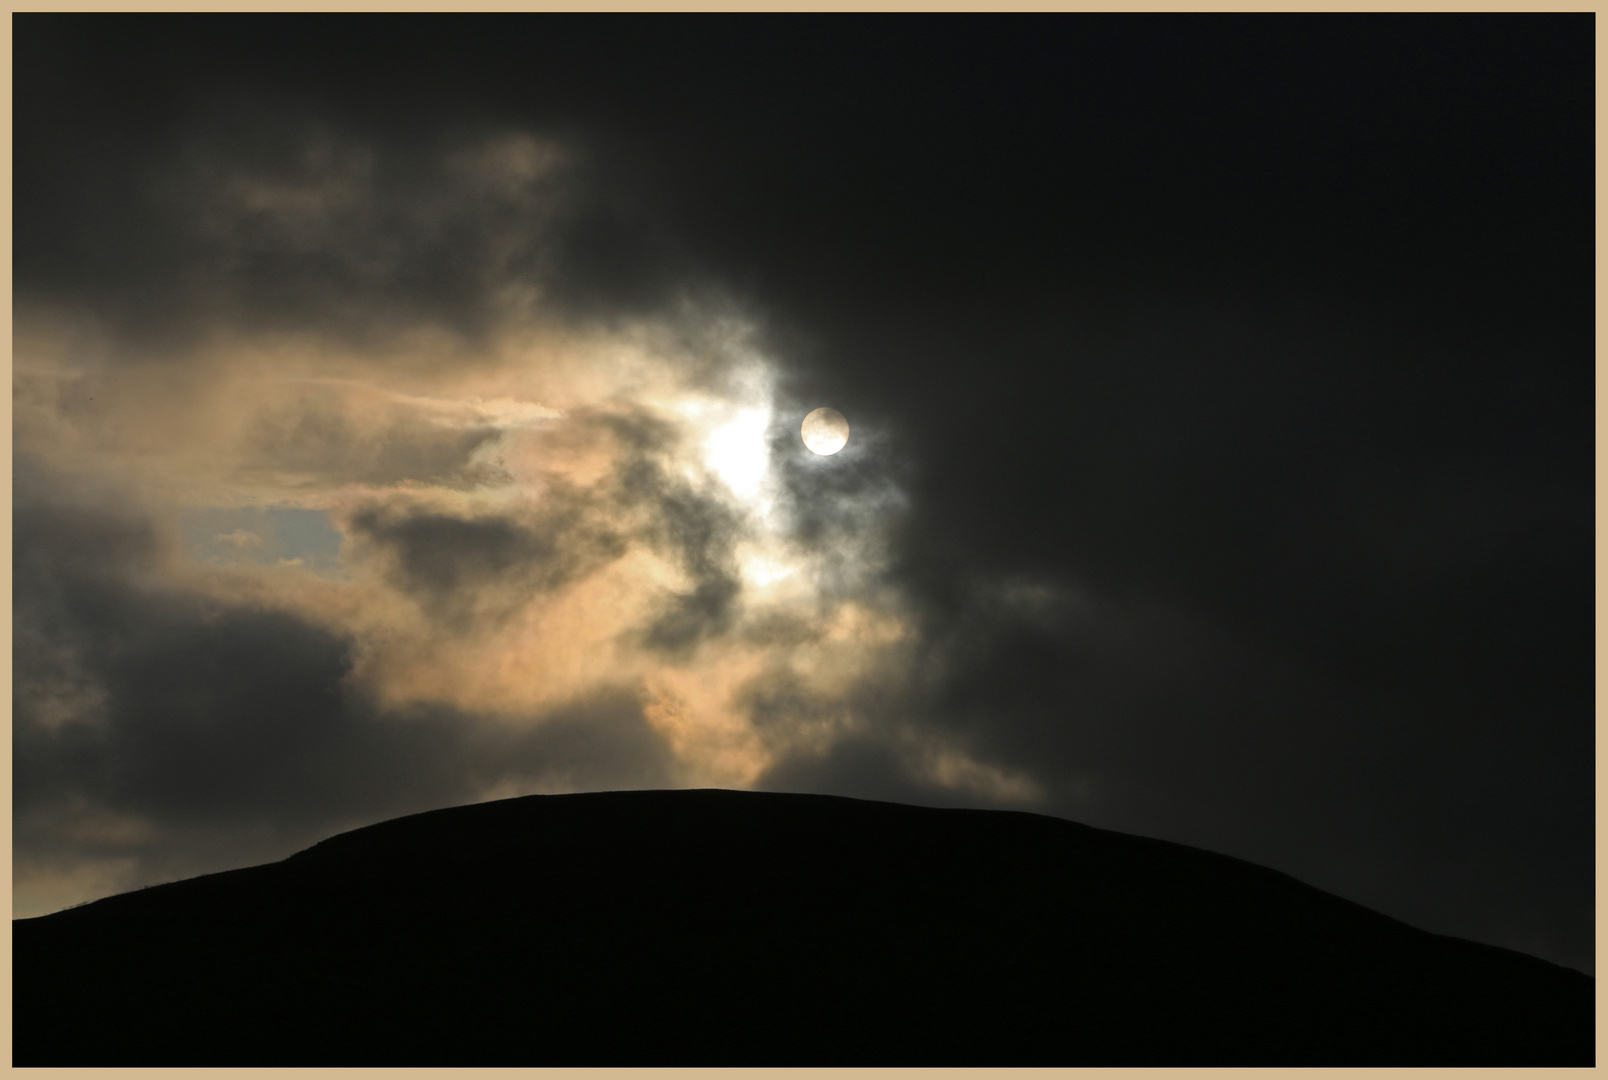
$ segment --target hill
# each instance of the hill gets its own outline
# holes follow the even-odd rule
[[[417,814],[338,835],[280,862],[173,883],[14,923],[14,1065],[359,1065],[1591,1065],[1594,1061],[1594,980],[1533,957],[1418,930],[1264,868],[1208,852],[1027,813],[922,808],[823,796],[701,790],[533,796]]]

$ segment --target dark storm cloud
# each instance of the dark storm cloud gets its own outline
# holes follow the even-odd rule
[[[662,738],[645,722],[637,695],[626,690],[604,690],[591,698],[558,708],[544,718],[540,727],[485,739],[486,746],[473,761],[476,778],[487,788],[510,777],[538,779],[560,790],[584,790],[665,787],[676,783],[676,762]]]
[[[679,595],[669,609],[652,623],[643,635],[642,641],[648,648],[673,656],[689,655],[693,647],[704,637],[721,633],[731,624],[731,604],[740,590],[740,584],[732,578],[723,575],[699,583],[693,591]]]
[[[787,671],[778,671],[753,681],[745,689],[744,711],[763,734],[775,726],[792,727],[801,721],[818,723],[832,720],[843,708],[836,698],[813,690],[794,674]]]
[[[626,312],[673,306],[690,282],[684,256],[638,204],[642,194],[604,146],[559,142],[480,121],[399,130],[368,115],[330,112],[290,87],[245,90],[225,90],[190,109],[179,127],[147,132],[138,146],[111,131],[101,137],[125,157],[124,183],[106,190],[93,176],[74,175],[70,192],[34,191],[29,198],[58,206],[69,200],[79,218],[47,238],[32,229],[23,244],[32,270],[20,294],[24,302],[87,301],[124,339],[161,356],[215,330],[308,333],[366,345],[424,323],[469,342],[484,341],[531,292],[540,292],[547,314],[608,321]],[[73,168],[85,148],[47,120],[30,130],[43,157],[29,175]]]
[[[771,444],[793,539],[824,552],[875,529],[900,507],[903,497],[899,485],[911,473],[902,455],[908,452],[876,427],[877,416],[861,414],[847,446],[827,458],[814,454],[801,443],[799,421],[811,408],[805,400],[784,400],[778,410],[778,422],[771,434]]]
[[[1211,155],[1183,168],[1184,144],[1139,121],[1124,77],[1103,75],[1150,149],[1118,151],[1116,136],[1014,147],[997,168],[959,177],[924,150],[876,159],[912,183],[910,201],[863,199],[853,257],[834,251],[835,292],[800,274],[787,280],[788,314],[833,333],[805,383],[816,398],[896,430],[909,503],[893,550],[898,577],[918,611],[935,687],[903,707],[1042,781],[1052,810],[1097,824],[1184,840],[1261,861],[1415,921],[1590,966],[1592,858],[1590,322],[1582,154],[1588,128],[1581,66],[1552,72],[1543,94],[1492,39],[1479,39],[1448,84],[1414,85],[1406,62],[1349,74],[1450,120],[1442,129],[1292,76],[1264,35],[1229,47],[1236,61],[1279,67],[1278,91],[1225,104],[1226,83],[1199,82]],[[1093,620],[999,612],[984,583],[1018,577],[1094,597]],[[1372,163],[1361,128],[1324,126],[1352,107],[1402,139],[1392,174],[1324,173],[1316,162],[1352,151]],[[1265,121],[1291,94],[1327,111],[1301,121],[1318,143],[1280,163],[1250,141],[1294,147],[1294,129]],[[805,214],[777,219],[775,267],[807,249]],[[1447,58],[1450,39],[1422,30],[1393,40],[1411,56]],[[1095,120],[1068,91],[1027,116]],[[1249,163],[1273,161],[1273,171],[1311,169],[1275,192]],[[1507,146],[1503,199],[1482,163],[1496,144]],[[827,765],[787,765],[797,784],[830,785]],[[1108,185],[1122,170],[1145,171],[1140,191],[1118,197]],[[1531,22],[1521,31],[1536,48],[1576,49]],[[1213,50],[1203,46],[1166,85],[1195,78]],[[1477,220],[1438,201],[1449,192],[1492,213]],[[1500,115],[1453,99],[1505,97]],[[1324,55],[1363,57],[1373,46],[1350,41]],[[1233,161],[1248,163],[1240,193],[1225,181]],[[1496,53],[1500,67],[1477,73],[1472,57]],[[1492,245],[1514,254],[1515,264],[1492,265]],[[981,59],[1032,52],[1024,41]],[[1055,199],[1025,193],[1057,182]],[[724,240],[750,252],[735,225]]]
[[[704,638],[725,633],[733,624],[733,604],[741,589],[733,564],[733,546],[742,528],[740,513],[720,497],[667,470],[664,458],[676,434],[661,421],[638,410],[621,413],[577,414],[568,422],[566,437],[586,442],[588,429],[614,439],[620,456],[607,478],[592,488],[578,489],[558,481],[550,484],[535,507],[512,516],[479,516],[386,503],[357,510],[346,519],[358,558],[380,557],[397,587],[419,600],[433,617],[454,620],[463,628],[472,617],[517,611],[535,594],[550,592],[579,579],[623,555],[631,544],[640,544],[665,556],[686,575],[691,587],[667,599],[662,612],[640,631],[640,643],[656,651],[683,657]]]
[[[1566,349],[1507,368],[1494,345],[1411,340],[1316,313],[1275,318],[1242,300],[1210,314],[1157,300],[1141,316],[1094,333],[1044,317],[1037,332],[949,320],[950,346],[905,323],[922,365],[958,369],[972,349],[1005,351],[1032,378],[975,379],[956,397],[913,378],[902,384],[910,437],[922,439],[899,567],[924,610],[923,632],[943,658],[927,717],[975,742],[991,759],[1032,771],[1059,812],[1091,823],[1179,839],[1282,867],[1317,884],[1425,924],[1589,965],[1592,751],[1586,386],[1564,394]],[[990,574],[1024,576],[1086,592],[1101,603],[1091,619],[1056,622],[999,612],[973,585]],[[1522,426],[1525,413],[1555,418],[1531,431]]]
[[[466,518],[446,513],[382,505],[359,510],[346,520],[360,558],[377,554],[388,563],[390,576],[398,588],[417,599],[433,617],[466,624],[473,616],[516,611],[537,594],[551,591],[620,556],[626,541],[587,513],[585,500],[572,494],[567,498],[550,498],[539,513],[526,520],[495,516]]]
[[[51,496],[51,479],[22,463],[15,512],[19,557],[14,618],[19,648],[14,693],[14,793],[20,859],[47,863],[81,847],[80,856],[134,855],[148,864],[140,875],[145,881],[239,864],[218,837],[233,831],[260,857],[278,857],[340,826],[472,799],[498,785],[661,786],[672,781],[672,758],[628,691],[608,690],[558,709],[549,725],[507,725],[431,706],[382,711],[350,683],[352,642],[294,615],[149,582],[158,541],[133,508],[89,507]],[[169,833],[156,845],[75,838],[73,827],[86,806],[99,813],[159,824]],[[220,850],[185,857],[184,845],[199,829]],[[64,693],[98,703],[94,709],[56,707]]]
[[[637,539],[672,559],[693,586],[669,600],[665,610],[640,633],[640,644],[670,656],[686,656],[703,638],[724,633],[732,625],[732,606],[742,588],[733,567],[733,547],[742,527],[739,512],[720,498],[668,473],[661,455],[674,435],[664,423],[639,411],[598,417],[593,421],[617,440],[623,453],[606,487],[606,497],[620,510],[644,512],[645,523],[637,533]]]
[[[485,30],[294,22],[168,22],[130,51],[128,20],[18,17],[18,303],[75,302],[148,333],[188,333],[218,310],[245,325],[369,335],[415,315],[472,336],[497,322],[504,286],[539,286],[562,313],[604,320],[673,302],[707,267],[761,318],[760,345],[785,363],[774,458],[795,537],[818,552],[860,551],[870,516],[899,522],[886,555],[919,642],[911,686],[875,674],[849,695],[867,730],[776,764],[760,784],[924,801],[948,797],[922,777],[899,733],[914,724],[1033,777],[1048,811],[1259,860],[1419,924],[1589,967],[1592,948],[1592,49],[1590,16],[1365,19],[1115,18],[841,23],[542,19]],[[18,511],[18,695],[87,703],[108,665],[73,628],[131,626],[124,578],[29,562],[82,545],[134,566],[142,533],[96,519],[33,534]],[[729,629],[736,591],[729,520],[653,462],[667,433],[632,419],[613,509],[653,507],[649,534],[693,581],[647,634],[666,654]],[[543,571],[545,534],[524,522],[396,519],[374,533],[418,596]],[[416,443],[417,462],[352,450],[351,476],[465,475],[478,434],[453,430]],[[826,721],[831,706],[775,674],[749,687],[748,713],[761,728]],[[59,751],[18,750],[18,792],[111,767],[62,728]],[[856,433],[838,458],[805,457],[795,419],[819,403],[842,409]],[[553,133],[578,156],[536,168],[537,144],[495,141],[508,131]],[[297,638],[282,622],[237,612],[225,622],[244,641]],[[310,431],[276,444],[339,457],[342,436]],[[335,644],[297,637],[308,671],[334,671]],[[814,632],[779,617],[743,633],[794,643]]]
[[[734,514],[717,500],[697,495],[687,488],[648,486],[659,493],[651,538],[660,548],[672,551],[695,585],[691,590],[676,597],[669,608],[646,629],[643,640],[648,647],[672,655],[684,655],[704,637],[724,633],[732,623],[732,604],[742,589],[731,564],[731,547],[738,526]],[[633,474],[626,483],[633,495],[640,495],[645,478]]]
[[[797,754],[783,759],[755,782],[754,789],[787,792],[809,792],[925,806],[1018,809],[1021,804],[1014,800],[992,800],[975,792],[959,792],[952,787],[932,782],[911,769],[887,741],[851,735],[834,742],[828,751],[820,755]]]

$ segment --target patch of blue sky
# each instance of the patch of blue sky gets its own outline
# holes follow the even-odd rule
[[[326,576],[343,576],[340,560],[341,535],[324,511],[290,506],[260,506],[252,507],[195,507],[182,512],[180,526],[186,551],[199,561],[218,563],[248,562],[275,565],[297,565]]]

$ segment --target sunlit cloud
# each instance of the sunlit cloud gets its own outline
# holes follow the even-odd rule
[[[239,628],[212,634],[231,660],[272,669],[302,649],[295,675],[262,675],[269,686],[326,672],[306,691],[328,712],[308,741],[438,739],[456,748],[365,802],[333,794],[321,828],[434,798],[457,801],[601,784],[753,786],[790,758],[816,756],[877,726],[855,696],[869,679],[902,686],[919,631],[885,571],[890,531],[904,502],[873,422],[856,427],[855,453],[816,458],[796,437],[805,410],[781,392],[789,358],[765,351],[760,321],[728,298],[690,291],[668,309],[596,321],[573,318],[545,301],[542,247],[565,199],[562,176],[577,155],[517,134],[445,154],[439,191],[388,187],[383,153],[318,139],[278,178],[198,165],[188,174],[205,232],[243,275],[258,257],[334,259],[350,305],[369,305],[360,335],[313,304],[303,324],[289,329],[226,317],[158,356],[81,313],[19,309],[14,400],[18,457],[37,480],[20,504],[25,514],[104,516],[127,563],[64,562],[46,574],[119,606],[162,604],[175,634],[189,641],[209,619]],[[33,642],[17,699],[24,729],[56,732],[99,723],[116,738],[153,740],[140,754],[180,755],[202,773],[251,728],[230,689],[195,705],[210,751],[141,701],[146,674],[119,669],[97,639],[112,624],[78,626],[49,590],[24,597],[18,631]],[[34,833],[82,849],[90,822],[115,822],[118,842],[66,869],[19,861],[19,887],[34,908],[162,874],[161,837],[175,835],[175,794],[142,796],[139,776],[53,812],[53,794],[25,808]],[[449,221],[472,237],[480,321],[472,334],[394,305],[396,244],[429,248]],[[894,737],[922,782],[1000,802],[1031,802],[1035,788],[916,726]],[[117,489],[117,505],[58,508],[60,492]],[[244,796],[212,794],[206,776],[185,776],[199,808]],[[538,757],[494,750],[528,738],[550,748]],[[478,215],[512,217],[513,228],[482,233]],[[240,310],[224,279],[219,310]]]

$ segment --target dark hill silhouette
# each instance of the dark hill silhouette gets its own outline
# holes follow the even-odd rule
[[[706,790],[534,796],[424,813],[341,834],[280,862],[159,886],[14,924],[14,1065],[1592,1065],[1594,980],[1529,956],[1420,931],[1262,867],[1198,850],[1026,813],[932,809],[831,797]]]

